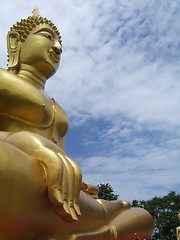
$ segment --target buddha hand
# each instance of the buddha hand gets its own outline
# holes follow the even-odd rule
[[[63,150],[55,144],[50,141],[44,137],[35,133],[30,132],[26,131],[20,131],[22,132],[10,133],[4,132],[4,136],[1,131],[0,139],[14,145],[42,164],[46,174],[48,194],[48,198],[52,205],[57,215],[59,215],[64,221],[69,222],[77,221],[81,214],[79,206],[79,195],[81,186],[82,178],[81,170],[77,164],[65,154]]]

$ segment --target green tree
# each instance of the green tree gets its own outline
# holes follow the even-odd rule
[[[117,200],[119,195],[114,194],[114,191],[112,187],[109,183],[103,184],[101,183],[96,186],[100,189],[99,190],[98,197],[101,199],[109,200],[109,201],[113,200]]]
[[[178,215],[180,208],[180,195],[172,191],[167,195],[163,197],[155,197],[150,200],[146,201],[141,201],[133,200],[132,202],[132,206],[135,207],[141,207],[145,209],[150,212],[154,219],[155,224],[154,231],[154,232],[151,239],[154,240],[172,240],[176,239],[176,227],[179,226]]]

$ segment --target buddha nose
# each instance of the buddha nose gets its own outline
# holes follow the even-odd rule
[[[52,48],[56,53],[57,54],[61,54],[62,52],[62,46],[58,40],[57,43],[56,41]]]

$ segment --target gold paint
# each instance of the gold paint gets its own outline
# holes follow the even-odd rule
[[[52,100],[52,110],[51,119],[49,119],[49,123],[42,124],[40,123],[34,123],[22,118],[23,117],[19,117],[8,113],[5,113],[1,112],[0,115],[4,116],[7,119],[11,119],[17,122],[19,122],[29,126],[33,128],[44,129],[52,128],[51,129],[51,133],[53,128],[55,117],[55,104],[56,104],[53,98]],[[45,107],[45,104],[43,104],[43,107]]]
[[[180,227],[179,225],[176,229],[176,234],[177,240],[180,240]],[[178,216],[179,222],[180,220],[180,214],[179,212]]]
[[[12,27],[7,36],[8,54],[9,58],[8,71],[0,69],[0,173],[0,240],[29,240],[42,239],[71,240],[75,239],[88,240],[133,239],[135,232],[140,239],[148,238],[152,235],[153,223],[151,215],[143,209],[131,208],[128,202],[116,201],[110,202],[97,199],[97,188],[83,182],[81,170],[77,163],[66,155],[63,149],[63,139],[68,129],[68,119],[62,108],[44,92],[45,81],[57,71],[59,65],[62,46],[58,30],[51,21],[42,17],[36,9],[27,19],[23,19]]]

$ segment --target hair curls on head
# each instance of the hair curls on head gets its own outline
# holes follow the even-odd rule
[[[13,25],[10,29],[11,31],[15,31],[19,33],[20,37],[20,41],[23,42],[24,42],[31,30],[37,26],[44,23],[49,25],[55,32],[59,37],[60,40],[61,38],[60,34],[56,26],[49,20],[48,19],[41,16],[38,9],[36,9],[38,8],[34,9],[31,15],[26,19],[21,19],[21,21]]]

